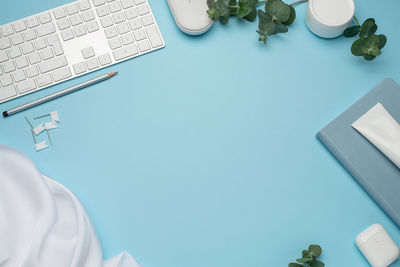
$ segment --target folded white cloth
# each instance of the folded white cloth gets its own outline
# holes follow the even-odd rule
[[[128,253],[123,253],[107,261],[103,262],[101,247],[95,231],[82,205],[72,192],[59,183],[41,174],[29,158],[16,150],[0,145],[0,267],[7,267],[121,267],[141,267]]]

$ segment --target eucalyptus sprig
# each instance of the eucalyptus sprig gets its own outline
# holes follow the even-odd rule
[[[257,32],[259,35],[259,40],[267,44],[267,36],[270,36],[274,34],[288,32],[287,26],[293,23],[296,17],[296,13],[293,5],[301,2],[305,2],[308,0],[302,0],[289,5],[280,0],[269,0],[265,1],[251,0],[206,0],[209,8],[207,12],[210,18],[214,21],[219,21],[223,24],[228,24],[230,16],[235,15],[239,18],[249,21],[254,21],[258,15],[259,21],[259,28]],[[257,5],[265,4],[264,12],[261,8],[257,12]]]
[[[383,34],[376,35],[377,28],[378,28],[373,18],[367,19],[361,26],[355,16],[354,18],[357,24],[348,28],[344,31],[344,37],[353,37],[359,34],[359,39],[354,41],[351,47],[351,51],[353,55],[358,56],[363,56],[363,58],[369,61],[373,60],[377,56],[381,55],[381,49],[386,45],[387,39],[385,35]]]
[[[326,265],[321,261],[317,260],[317,259],[322,253],[322,248],[318,245],[310,245],[307,250],[303,250],[302,253],[302,257],[296,260],[299,263],[289,263],[288,267],[323,267]]]

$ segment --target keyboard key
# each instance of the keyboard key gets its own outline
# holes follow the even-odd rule
[[[95,5],[96,7],[101,5],[105,4],[105,0],[93,0],[94,7]]]
[[[98,58],[101,66],[102,65],[103,66],[108,64],[112,63],[112,62],[111,58],[109,54],[102,54],[104,55],[100,55]]]
[[[57,82],[68,78],[72,76],[72,74],[69,67],[65,67],[67,68],[64,68],[57,70],[53,72],[52,73],[53,78],[54,82]]]
[[[65,18],[63,19],[62,19],[58,21],[57,22],[59,30],[63,30],[68,28],[70,27],[70,23],[68,19],[69,18]]]
[[[13,96],[17,95],[15,88],[13,85],[9,85],[11,86],[5,86],[7,87],[0,88],[0,99],[1,101]]]
[[[124,34],[130,31],[129,24],[127,23],[124,23],[117,25],[117,29],[120,35]]]
[[[54,44],[53,47],[54,52],[56,56],[59,56],[64,54],[63,48],[62,47],[60,43],[56,44]]]
[[[64,52],[61,44],[59,39],[57,35],[51,35],[46,38],[49,45],[53,47],[54,52],[56,56],[60,56],[60,55],[64,54]]]
[[[86,68],[86,66],[84,62],[80,62],[82,63],[78,63],[74,65],[73,66],[74,70],[76,74],[77,75],[83,73],[87,71]]]
[[[81,50],[84,60],[85,59],[87,59],[96,55],[95,54],[93,47],[88,47]]]
[[[39,24],[38,20],[36,16],[32,16],[32,17],[27,18],[26,21],[29,28],[32,28],[38,26]]]
[[[101,6],[96,9],[96,11],[99,17],[102,17],[109,14],[109,10],[107,6],[105,5],[103,6]]]
[[[82,16],[84,21],[87,22],[92,20],[95,19],[95,16],[92,10],[89,10],[84,12],[83,11]]]
[[[24,32],[25,38],[26,41],[30,41],[35,39],[37,38],[36,34],[34,30],[28,30]]]
[[[16,69],[13,61],[8,61],[3,64],[3,68],[5,73],[8,73],[15,70]]]
[[[10,48],[9,52],[8,50],[10,57],[11,58],[13,58],[11,59],[18,57],[22,55],[22,54],[19,47],[15,47],[15,46],[11,48]]]
[[[12,75],[14,79],[15,82],[19,82],[25,80],[26,78],[25,74],[23,70],[16,70],[16,71],[12,73]]]
[[[88,0],[83,0],[78,3],[79,7],[80,10],[83,11],[87,10],[91,8],[91,6]]]
[[[66,12],[67,10],[68,15],[70,15],[70,16],[75,14],[79,12],[78,8],[76,4],[70,4],[72,5],[68,5],[66,8]]]
[[[71,25],[74,26],[79,25],[79,24],[83,23],[83,22],[82,18],[80,14],[75,14],[77,15],[74,15],[70,17]]]
[[[39,20],[42,23],[40,24],[45,24],[49,22],[51,22],[52,18],[51,20],[51,16],[50,13],[44,13],[38,16]]]
[[[125,14],[128,20],[130,20],[137,17],[138,15],[136,10],[133,6],[133,8],[130,8],[125,10]]]
[[[24,54],[28,54],[33,52],[34,51],[34,47],[33,47],[32,43],[24,43],[21,47],[23,51]]]
[[[59,43],[60,43],[58,36],[55,34],[51,35],[46,37],[46,38],[48,45],[53,45]]]
[[[126,46],[122,48],[118,49],[114,51],[113,52],[114,57],[116,61],[122,60],[122,59],[133,56],[134,55],[138,54],[138,50],[136,45],[134,44],[132,45]]]
[[[0,49],[3,50],[8,48],[11,47],[11,43],[9,38],[7,37],[2,37],[4,38],[0,38]]]
[[[84,25],[80,25],[75,27],[74,28],[74,32],[76,36],[77,37],[85,35],[87,33],[86,29]]]
[[[145,0],[134,0],[135,4],[137,5],[141,4],[145,2]]]
[[[142,25],[139,18],[133,20],[132,19],[129,23],[132,30],[134,30],[138,29],[142,27]]]
[[[24,68],[28,66],[29,65],[28,61],[26,57],[20,57],[16,59],[15,62],[17,66],[18,69]]]
[[[30,67],[29,67],[26,69],[25,70],[28,77],[29,78],[35,77],[35,76],[39,75],[39,72],[36,66],[32,66]]]
[[[146,35],[143,29],[140,29],[134,32],[134,36],[136,40],[137,41],[138,41],[142,40],[146,38]]]
[[[11,75],[7,74],[3,74],[5,75],[0,76],[0,81],[2,86],[4,87],[12,84],[13,82]]]
[[[154,23],[153,16],[151,14],[147,14],[149,15],[146,15],[141,18],[142,20],[143,25],[146,26],[150,25]]]
[[[1,28],[4,37],[7,36],[12,35],[14,32],[14,30],[11,24],[10,24],[3,26],[2,29]]]
[[[140,15],[144,15],[150,12],[150,10],[147,4],[142,4],[144,5],[140,5],[136,7],[138,12]]]
[[[109,28],[108,28],[104,30],[105,34],[108,39],[112,38],[118,35],[118,33],[115,27],[111,27]]]
[[[21,21],[18,21],[13,24],[16,32],[20,32],[26,30],[26,28],[27,28],[24,20],[19,20]]]
[[[38,84],[39,87],[42,87],[48,85],[52,83],[52,79],[50,75],[51,74],[46,74],[39,76],[35,79],[37,84]]]
[[[125,9],[129,8],[133,6],[134,6],[134,4],[133,0],[121,0],[122,7]]]
[[[67,15],[65,10],[62,6],[61,8],[59,8],[53,11],[53,14],[54,16],[57,20],[63,18]]]
[[[112,16],[115,23],[116,24],[123,22],[126,20],[125,17],[124,13],[123,12],[119,12],[112,15]]]
[[[116,38],[109,40],[109,44],[111,49],[113,49],[113,50],[122,46],[122,44],[118,36],[117,38]]]
[[[39,53],[41,53],[41,56],[43,60],[47,60],[53,58],[54,56],[54,54],[51,48],[50,47],[43,50]]]
[[[16,86],[19,92],[22,93],[36,89],[36,85],[34,80],[32,79],[28,79],[26,80],[16,84]]]
[[[153,48],[159,47],[159,46],[163,45],[163,42],[159,33],[155,25],[153,25],[146,28],[147,36],[148,36],[150,41]]]
[[[44,62],[39,64],[38,66],[40,71],[42,74],[65,66],[68,64],[65,56],[60,56],[62,57],[55,58]]]
[[[100,19],[101,23],[101,25],[104,27],[102,28],[106,28],[113,25],[114,24],[112,19],[111,16],[108,16]]]
[[[151,48],[149,43],[148,40],[146,40],[139,42],[138,45],[140,51],[143,52],[150,50],[150,48]]]
[[[43,37],[44,36],[55,32],[56,31],[54,26],[53,23],[49,23],[38,27],[37,30],[38,35],[39,37]]]
[[[87,22],[86,26],[89,33],[94,32],[98,30],[99,30],[99,26],[97,22],[98,21],[92,21],[88,23]]]
[[[124,34],[126,35],[122,35],[121,38],[123,45],[125,45],[125,46],[134,42],[134,39],[132,35],[130,34]]]
[[[38,52],[34,52],[28,56],[29,60],[30,63],[33,64],[39,63],[41,60],[41,58]]]
[[[67,29],[67,30],[62,31],[61,34],[63,40],[66,41],[70,40],[74,38],[74,35],[71,29]]]
[[[39,39],[35,42],[36,50],[40,50],[46,48],[47,46],[46,42],[44,38],[41,38]]]
[[[24,40],[21,33],[16,33],[18,34],[14,34],[12,37],[12,41],[13,45],[17,45],[23,43],[24,41]]]
[[[121,10],[121,6],[119,2],[113,2],[108,5],[109,8],[111,13],[113,13],[117,12]]]
[[[99,67],[99,64],[97,58],[94,58],[87,60],[86,63],[88,70],[91,70]]]
[[[0,50],[0,63],[8,60],[9,59],[8,55],[6,51]]]

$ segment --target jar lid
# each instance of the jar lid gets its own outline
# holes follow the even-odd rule
[[[329,38],[337,37],[342,34],[352,21],[354,15],[355,9],[354,0],[309,0],[307,8],[306,22],[311,31],[318,35],[322,37]]]

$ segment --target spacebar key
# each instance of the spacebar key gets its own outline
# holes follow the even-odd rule
[[[138,54],[138,50],[136,44],[133,44],[120,49],[114,51],[113,54],[116,60],[118,61],[128,57],[132,56],[136,54]]]
[[[42,74],[59,68],[67,65],[68,64],[65,56],[63,56],[50,60],[46,61],[40,64],[39,65],[40,72],[42,73]]]

